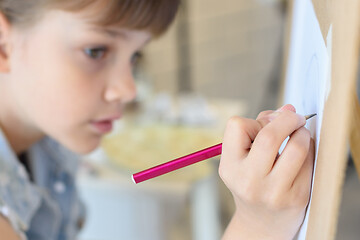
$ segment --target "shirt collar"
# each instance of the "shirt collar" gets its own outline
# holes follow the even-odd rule
[[[56,166],[57,171],[62,172],[66,172],[72,176],[76,175],[78,167],[79,159],[79,155],[69,150],[50,137],[45,137],[34,145],[31,149],[31,151],[36,152],[42,152],[47,155],[48,160],[53,162]]]
[[[24,230],[28,229],[31,220],[34,214],[39,207],[41,202],[41,197],[38,188],[30,182],[29,177],[23,165],[19,161],[15,153],[12,149],[1,129],[0,130],[0,197],[1,201],[0,204],[8,208],[9,219],[13,223],[14,227]]]

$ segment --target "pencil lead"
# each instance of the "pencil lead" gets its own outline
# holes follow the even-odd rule
[[[317,115],[315,112],[314,114],[306,115],[305,118],[307,120]]]

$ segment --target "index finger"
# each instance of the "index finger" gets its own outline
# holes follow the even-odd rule
[[[266,110],[268,111],[263,111],[260,113],[259,114],[256,119],[257,120],[260,122],[263,127],[267,124],[269,123],[269,121],[268,116],[275,112],[274,110]],[[287,104],[276,110],[276,112],[288,110],[296,113],[296,110],[294,106],[290,104]]]
[[[274,164],[276,158],[278,154],[279,149],[283,141],[296,130],[301,127],[305,125],[306,121],[304,117],[295,113],[287,110],[283,111],[274,113],[275,118],[260,131],[255,139],[250,152],[249,153],[249,158],[251,161],[255,161],[255,163],[258,167],[258,171],[262,174],[268,174],[272,168]]]
[[[230,118],[227,124],[223,140],[222,151],[222,156],[223,162],[232,161],[238,161],[243,158],[247,155],[256,136],[262,127],[261,123],[258,121],[250,119],[235,116],[235,117]]]

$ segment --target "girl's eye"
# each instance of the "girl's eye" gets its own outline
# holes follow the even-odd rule
[[[92,59],[102,59],[105,55],[107,50],[106,47],[98,47],[96,48],[86,48],[84,51],[86,55]]]
[[[132,56],[131,60],[131,64],[133,65],[136,65],[138,61],[142,58],[142,54],[141,52],[137,52]]]

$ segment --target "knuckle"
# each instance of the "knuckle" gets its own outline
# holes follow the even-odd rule
[[[278,142],[276,135],[271,131],[266,129],[262,129],[264,130],[260,131],[257,137],[257,141],[260,143],[258,144],[264,147],[264,148],[268,148],[274,146],[274,144]]]
[[[300,190],[296,191],[294,197],[292,201],[292,207],[296,208],[300,208],[301,209],[306,207],[309,201],[309,189],[306,189],[306,191],[303,187],[303,189],[298,189]]]
[[[269,110],[265,111],[263,111],[258,114],[257,119],[263,118],[264,117],[274,112],[275,111]]]
[[[305,127],[299,129],[297,135],[291,142],[291,140],[287,143],[291,145],[292,152],[296,153],[297,156],[301,156],[302,158],[306,158],[308,154],[310,145],[310,133]]]
[[[228,120],[228,125],[237,124],[240,120],[241,122],[241,117],[234,115],[235,116],[231,116]]]
[[[248,128],[246,119],[238,116],[232,116],[228,121],[226,126],[225,135],[231,133],[231,135],[235,134],[236,135],[240,135],[246,133],[246,132]]]
[[[308,147],[307,145],[302,142],[296,141],[294,142],[292,142],[292,147],[296,153],[296,155],[304,159],[307,157],[309,148]]]
[[[296,206],[294,207],[301,209],[307,208],[305,207],[307,206],[309,201],[309,197],[301,197],[303,198],[299,198],[296,200],[294,200],[298,202],[296,202]]]
[[[242,129],[244,126],[244,122],[243,118],[242,118],[238,116],[233,116],[228,120],[227,124],[227,128],[229,129],[232,129],[233,131],[236,130]]]
[[[298,131],[300,131],[302,135],[304,138],[305,139],[310,143],[311,135],[310,131],[306,128],[305,127],[301,127]]]

